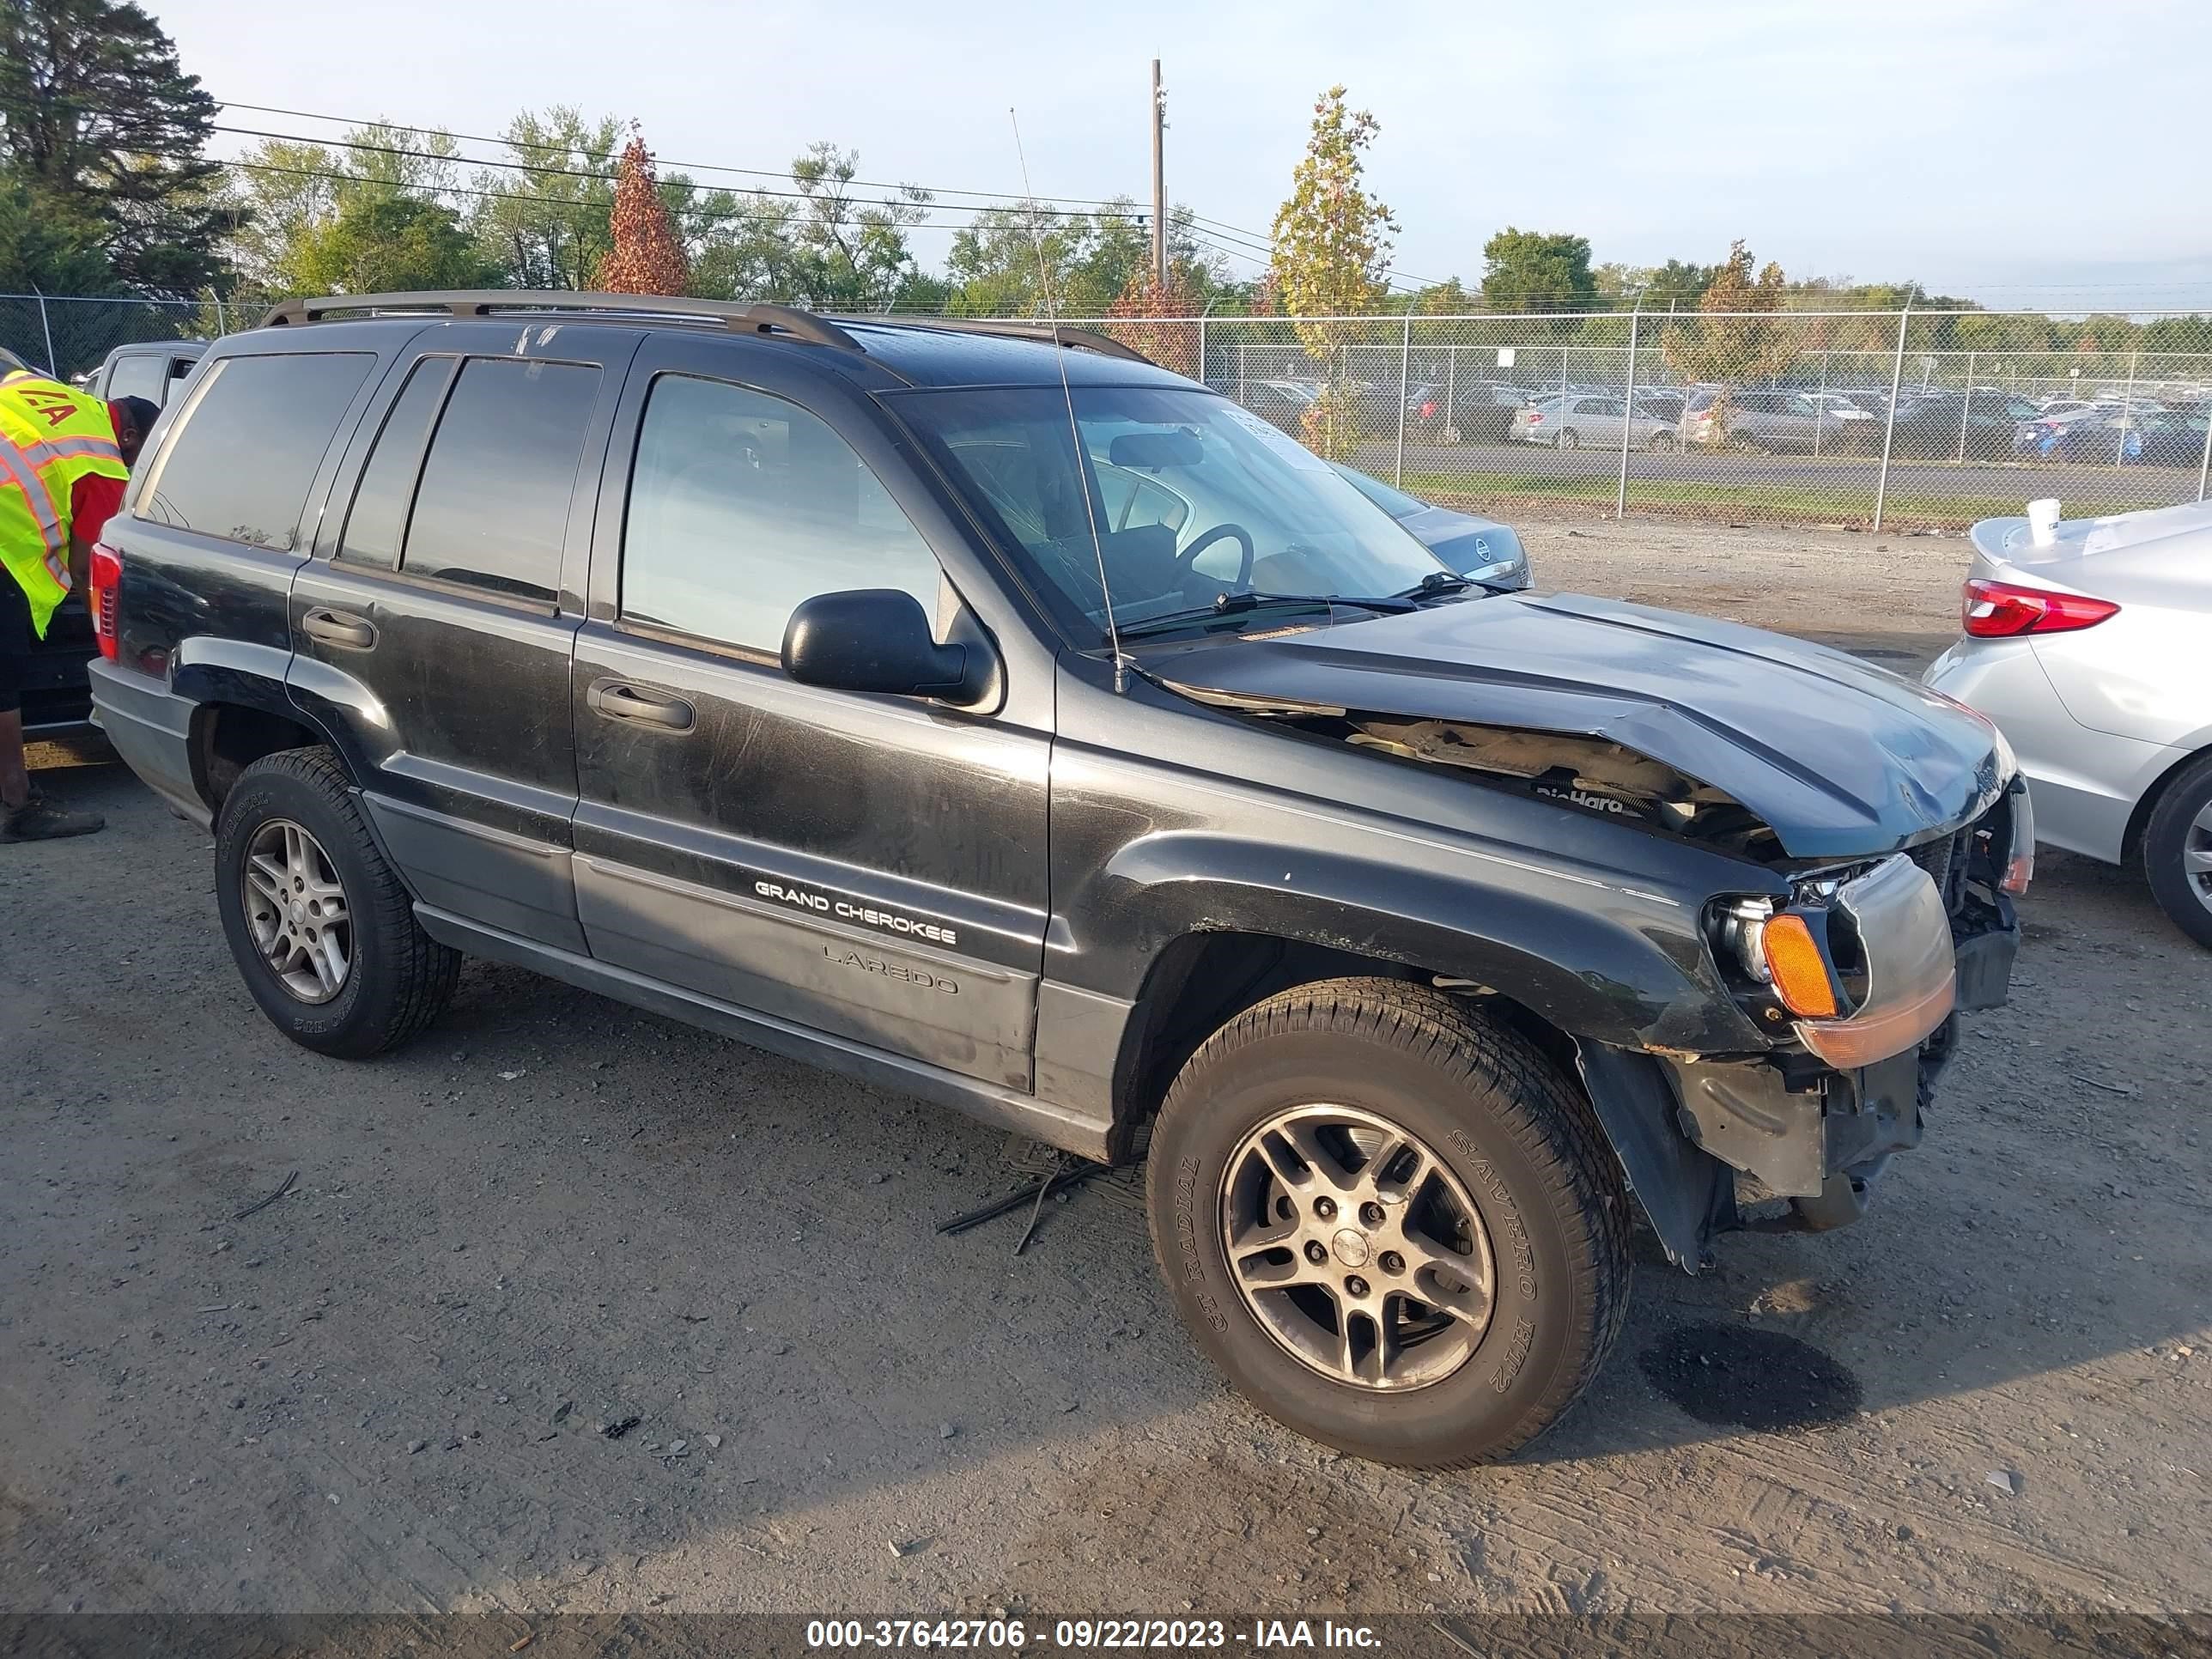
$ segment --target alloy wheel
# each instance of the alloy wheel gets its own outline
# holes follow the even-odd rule
[[[1274,1340],[1300,1363],[1340,1383],[1376,1390],[1407,1390],[1442,1381],[1468,1363],[1488,1330],[1494,1306],[1495,1264],[1487,1230],[1465,1186],[1426,1144],[1389,1121],[1357,1108],[1315,1103],[1292,1108],[1268,1118],[1241,1142],[1225,1165],[1220,1205],[1222,1240],[1232,1278],[1248,1309]]]
[[[293,998],[307,1004],[326,1003],[343,991],[352,969],[352,926],[347,896],[328,854],[310,832],[292,820],[272,817],[255,832],[246,851],[241,891],[249,932],[266,965]]]
[[[2212,911],[2212,801],[2197,812],[2183,838],[2182,860],[2185,878],[2199,903]]]

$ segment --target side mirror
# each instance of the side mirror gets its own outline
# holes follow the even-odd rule
[[[975,659],[985,653],[963,644],[939,645],[933,639],[927,615],[912,594],[895,589],[860,589],[815,596],[799,604],[789,618],[781,651],[784,671],[799,683],[848,691],[969,701],[980,694],[990,665]]]

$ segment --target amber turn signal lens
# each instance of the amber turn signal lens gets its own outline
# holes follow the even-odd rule
[[[1803,917],[1786,913],[1767,921],[1761,933],[1761,949],[1777,993],[1790,1012],[1805,1018],[1834,1018],[1839,1012],[1827,966],[1820,946]]]

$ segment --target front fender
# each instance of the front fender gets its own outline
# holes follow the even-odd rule
[[[1243,931],[1415,966],[1437,975],[1466,980],[1510,997],[1565,1033],[1618,1047],[1704,1054],[1762,1049],[1769,1045],[1720,981],[1698,931],[1698,915],[1686,901],[1538,862],[1426,842],[1389,848],[1389,860],[1345,850],[1255,842],[1211,830],[1176,830],[1148,835],[1126,843],[1109,860],[1097,886],[1097,921],[1123,954],[1150,961],[1176,939],[1194,933]]]
[[[1583,1039],[1577,1042],[1577,1063],[1588,1096],[1622,1168],[1623,1175],[1671,1261],[1692,1273],[1706,1261],[1712,1235],[1734,1223],[1734,1185],[1729,1167],[1686,1138],[1680,1126],[1678,1097],[1662,1065],[1652,1057]]]

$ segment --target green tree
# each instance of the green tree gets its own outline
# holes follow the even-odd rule
[[[416,196],[362,191],[349,197],[332,217],[307,231],[290,258],[298,287],[306,293],[367,293],[496,287],[503,273],[483,253],[450,207]]]
[[[0,292],[18,294],[33,291],[63,295],[103,295],[119,291],[120,286],[91,226],[46,212],[36,195],[19,180],[0,174]]]
[[[329,255],[319,249],[343,211],[362,203],[405,198],[440,200],[459,190],[459,149],[448,132],[374,125],[349,131],[340,143],[328,146],[290,140],[268,140],[244,154],[226,185],[236,227],[227,246],[230,261],[247,289],[269,295],[299,294],[314,289],[317,275],[329,269]]]
[[[790,201],[760,193],[698,189],[684,175],[672,174],[662,180],[661,191],[678,235],[687,251],[691,274],[690,292],[700,297],[751,301],[781,300],[793,291],[793,247],[790,225],[796,214]]]
[[[1697,303],[1719,269],[1716,266],[1705,266],[1672,258],[1659,265],[1639,266],[1610,262],[1594,268],[1593,277],[1600,301],[1615,308],[1632,308],[1639,300],[1644,311],[1691,308]]]
[[[1527,232],[1509,227],[1492,236],[1484,246],[1485,270],[1481,284],[1482,298],[1489,309],[1502,312],[1588,311],[1597,307],[1598,289],[1590,265],[1590,246],[1587,238],[1572,234]]]
[[[121,282],[149,295],[188,295],[225,276],[217,243],[227,225],[221,194],[213,187],[218,167],[202,155],[216,106],[195,77],[183,73],[172,41],[144,9],[113,0],[0,0],[0,161],[45,213],[70,226],[65,239],[91,234]]]
[[[1703,265],[1671,258],[1662,264],[1652,268],[1647,287],[1650,303],[1664,306],[1670,303],[1678,308],[1686,308],[1699,301],[1721,271],[1718,265]]]
[[[1365,188],[1363,155],[1380,130],[1370,112],[1347,110],[1344,86],[1329,88],[1316,102],[1306,152],[1294,170],[1291,192],[1274,216],[1269,286],[1273,304],[1290,318],[1304,352],[1329,379],[1304,419],[1308,445],[1333,459],[1348,453],[1356,438],[1353,394],[1342,366],[1356,325],[1333,319],[1376,309],[1383,297],[1392,235],[1400,228],[1388,207]]]
[[[1148,290],[1152,259],[1150,236],[1132,199],[1120,196],[1089,215],[1029,203],[979,210],[952,239],[945,273],[954,286],[953,308],[968,315],[1040,316],[1044,309],[1038,291],[1040,243],[1060,316],[1093,318],[1105,316],[1121,298]],[[1188,206],[1170,210],[1169,228],[1170,289],[1200,311],[1219,283],[1221,270],[1206,258],[1193,234],[1194,218]]]
[[[478,169],[471,183],[479,194],[471,216],[471,228],[485,256],[502,266],[509,287],[530,289],[583,289],[611,245],[616,150],[621,140],[622,125],[612,116],[588,121],[574,106],[555,106],[540,113],[526,110],[510,121],[502,136],[518,167]]]
[[[1413,296],[1412,309],[1417,313],[1429,315],[1448,315],[1464,314],[1476,310],[1478,296],[1469,291],[1455,274],[1443,282],[1425,286]]]
[[[906,232],[925,221],[931,195],[916,186],[902,185],[884,198],[865,198],[855,193],[859,154],[818,141],[793,163],[792,176],[800,198],[789,226],[793,242],[792,298],[799,303],[830,309],[884,309],[910,297],[921,274]]]

